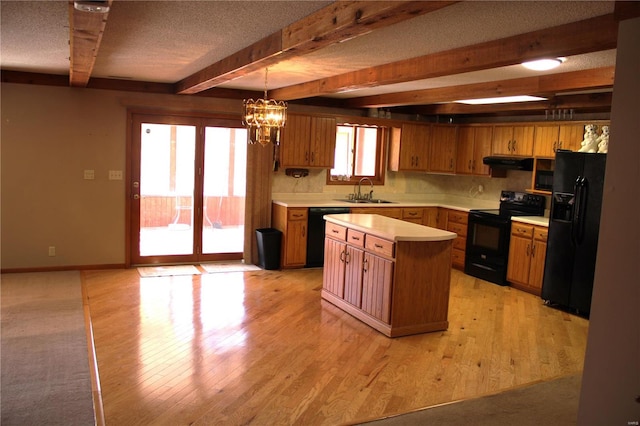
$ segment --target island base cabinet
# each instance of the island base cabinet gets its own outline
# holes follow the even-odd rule
[[[364,257],[362,296],[362,310],[374,317],[385,323],[390,323],[390,303],[391,285],[393,278],[393,262],[368,253]]]
[[[350,235],[350,228],[345,232],[338,226],[327,221],[327,232],[325,240],[325,261],[321,297],[356,318],[389,337],[395,337],[448,329],[448,312],[451,271],[450,266],[452,240],[438,241],[386,241],[393,249],[379,254],[368,247],[384,246],[379,236],[363,234],[365,242],[368,238],[376,244],[362,246],[360,237],[355,244],[345,235]]]

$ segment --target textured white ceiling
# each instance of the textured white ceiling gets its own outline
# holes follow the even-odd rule
[[[214,63],[331,3],[323,1],[134,1],[114,0],[94,68],[92,77],[115,78],[174,83]],[[377,65],[559,25],[613,12],[614,1],[465,1],[321,50],[274,65],[269,70],[269,89],[279,88]],[[69,29],[67,1],[15,1],[1,0],[0,64],[3,69],[69,75]],[[463,74],[338,94],[334,97],[352,97],[522,77],[534,74],[517,66]],[[556,72],[560,72],[615,65],[615,50],[572,57]],[[264,71],[260,70],[227,83],[219,87],[259,90],[264,89]]]

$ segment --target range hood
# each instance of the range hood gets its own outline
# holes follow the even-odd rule
[[[533,158],[517,157],[495,156],[483,157],[483,164],[490,166],[491,168],[500,169],[520,170],[529,171],[533,171]]]

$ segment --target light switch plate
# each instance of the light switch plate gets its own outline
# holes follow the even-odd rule
[[[121,180],[123,179],[123,175],[122,170],[109,170],[108,179],[111,180]]]
[[[84,170],[84,179],[87,180],[91,180],[95,179],[95,171],[93,170]]]

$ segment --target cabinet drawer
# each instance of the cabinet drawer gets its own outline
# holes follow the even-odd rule
[[[421,208],[403,208],[402,214],[402,218],[405,219],[422,219],[423,215],[423,209]]]
[[[336,239],[342,240],[346,240],[347,228],[330,222],[326,222],[325,233],[326,235]]]
[[[512,223],[512,227],[511,231],[513,235],[530,238],[533,237],[533,226],[521,224],[519,223]]]
[[[385,256],[390,257],[394,257],[394,243],[390,241],[386,240],[370,235],[366,235],[365,244],[365,248],[375,253]]]
[[[462,236],[457,236],[453,241],[452,245],[453,249],[463,250],[462,251],[466,250],[466,238]]]
[[[448,221],[451,222],[466,224],[468,223],[468,214],[464,212],[450,211],[448,214]]]
[[[365,233],[351,229],[347,229],[347,242],[355,246],[362,247],[364,247],[365,237]]]
[[[460,236],[466,236],[467,226],[468,225],[458,223],[454,223],[450,222],[447,225],[447,230],[453,232],[454,232]]]
[[[534,239],[540,241],[546,242],[547,241],[548,233],[548,229],[546,228],[541,228],[538,227],[534,228]]]
[[[308,209],[299,209],[296,208],[292,209],[288,209],[287,212],[287,217],[288,221],[297,220],[307,220],[308,216]]]

